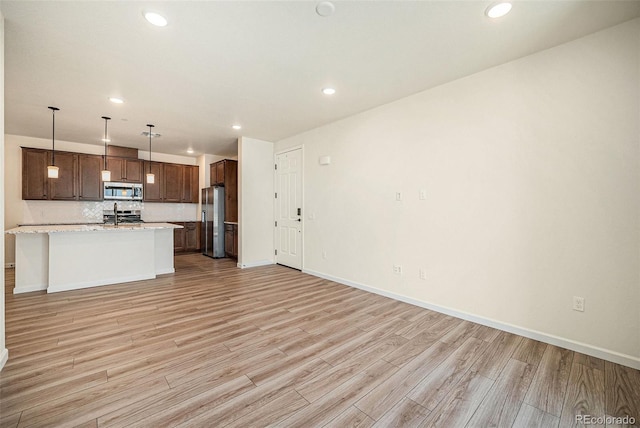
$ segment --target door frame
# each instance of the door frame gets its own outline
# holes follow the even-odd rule
[[[275,200],[275,193],[278,188],[277,172],[275,166],[277,163],[277,158],[279,155],[297,150],[301,150],[301,173],[300,177],[302,206],[301,227],[301,272],[304,272],[305,262],[305,248],[304,244],[305,232],[305,218],[306,214],[305,201],[305,189],[304,185],[305,165],[305,156],[304,145],[297,145],[275,152],[273,160],[274,168],[273,172],[274,188],[273,210],[274,218],[273,233],[274,245],[274,263],[277,264],[277,256],[275,252],[277,249],[277,229],[275,225],[275,220],[277,217],[277,204]]]

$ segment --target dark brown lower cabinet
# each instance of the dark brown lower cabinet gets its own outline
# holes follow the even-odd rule
[[[185,252],[200,251],[200,229],[201,225],[200,222],[172,222],[172,224],[183,226],[183,228],[174,229],[174,253]]]
[[[235,258],[237,259],[238,253],[238,231],[237,224],[231,224],[225,223],[225,252],[228,257]]]
[[[185,222],[185,251],[200,251],[200,232],[201,222]]]
[[[185,230],[182,228],[178,228],[174,229],[174,253],[183,252],[184,252],[185,244]],[[181,226],[185,223],[172,223],[174,224],[181,225]]]

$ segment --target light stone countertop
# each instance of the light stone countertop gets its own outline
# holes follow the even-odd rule
[[[137,223],[135,224],[121,224],[116,227],[111,224],[95,224],[73,225],[27,225],[21,226],[7,230],[5,233],[10,234],[35,233],[49,233],[72,232],[103,231],[143,230],[156,229],[170,229],[183,228],[183,226],[166,223]]]

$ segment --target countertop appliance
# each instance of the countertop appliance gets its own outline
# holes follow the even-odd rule
[[[104,182],[104,191],[103,196],[104,200],[143,200],[143,185],[139,183],[111,182]]]
[[[141,219],[141,210],[103,210],[103,223],[108,224],[121,224],[141,223],[145,222]],[[117,217],[117,223],[116,222],[116,215]]]
[[[202,253],[207,256],[215,258],[220,258],[225,257],[224,244],[224,187],[220,186],[212,186],[207,188],[202,189],[202,209],[201,220],[202,224],[201,235],[201,243]]]

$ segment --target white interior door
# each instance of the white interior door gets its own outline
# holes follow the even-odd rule
[[[276,263],[298,269],[302,269],[302,152],[301,148],[276,155],[276,193],[275,197],[276,215]]]

